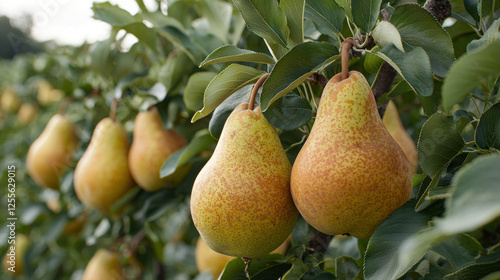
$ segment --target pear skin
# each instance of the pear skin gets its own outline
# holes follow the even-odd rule
[[[0,107],[3,111],[8,112],[17,112],[20,106],[21,106],[21,102],[15,92],[14,88],[9,86],[10,87],[6,87],[2,95],[0,95]]]
[[[406,156],[412,168],[412,175],[416,172],[418,165],[417,151],[415,143],[412,139],[407,133],[402,123],[396,106],[392,100],[389,101],[384,115],[382,119],[384,124],[388,131],[394,139],[402,149]]]
[[[18,122],[23,125],[26,125],[32,122],[36,117],[38,113],[38,107],[34,104],[25,103],[23,104],[22,104],[17,113]]]
[[[81,280],[125,280],[122,270],[123,268],[121,264],[119,255],[104,249],[99,249],[94,255],[89,262],[86,267],[83,275]]]
[[[244,103],[236,107],[226,121],[219,141],[211,158],[199,173],[194,183],[190,204],[193,221],[202,238],[212,250],[225,255],[250,258],[257,258],[267,254],[277,248],[290,234],[296,222],[298,214],[290,193],[290,177],[291,167],[278,137],[276,130],[265,118],[258,107],[250,111],[248,103]]]
[[[19,275],[23,274],[25,268],[24,259],[24,255],[26,250],[29,246],[29,240],[27,236],[23,234],[18,234],[15,239],[15,243],[9,245],[7,253],[4,255],[3,262],[4,269],[9,273],[13,275]],[[14,253],[13,255],[10,251],[10,248],[15,246]]]
[[[369,85],[361,73],[351,70],[347,79],[341,81],[341,74],[335,75],[328,83],[323,92],[314,125],[307,140],[298,155],[293,167],[291,179],[291,190],[294,201],[301,214],[308,223],[319,231],[329,235],[348,234],[363,239],[369,238],[378,225],[410,198],[412,190],[409,162],[400,147],[385,128],[378,113],[375,101]]]
[[[139,112],[135,120],[133,139],[129,154],[129,166],[131,174],[140,187],[151,192],[166,187],[172,187],[179,183],[183,178],[182,174],[177,173],[164,178],[160,178],[160,170],[165,160],[175,152],[187,145],[187,141],[183,137],[173,129],[167,130],[164,129],[158,110],[155,107],[145,112]]]
[[[47,187],[57,190],[59,189],[59,178],[64,171],[73,161],[73,155],[78,145],[78,140],[75,125],[69,119],[62,115],[56,113],[49,121],[41,135],[33,142],[28,151],[26,160],[27,170],[32,179],[40,186]]]
[[[95,209],[107,214],[111,214],[111,206],[135,185],[128,167],[129,140],[123,127],[120,123],[109,118],[105,118],[98,123],[95,129],[88,147],[76,167],[74,175],[74,185],[75,191],[80,201],[91,208]]]
[[[235,258],[233,257],[218,253],[209,248],[202,238],[199,238],[196,245],[195,255],[196,263],[199,272],[210,271],[214,279],[218,279],[220,275],[228,262]],[[289,236],[278,248],[270,253],[278,253],[282,255],[285,255],[290,245],[291,241],[291,236]]]

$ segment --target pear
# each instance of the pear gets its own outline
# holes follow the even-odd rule
[[[133,135],[133,140],[129,154],[129,166],[132,176],[139,186],[148,191],[152,192],[164,187],[173,187],[182,180],[184,174],[173,174],[165,178],[160,178],[160,170],[165,160],[176,151],[187,145],[187,141],[183,137],[173,129],[167,130],[164,129],[160,116],[157,109],[154,107],[145,112],[139,112],[135,120]]]
[[[0,107],[3,111],[8,112],[17,112],[17,111],[21,105],[21,102],[15,92],[14,88],[10,86],[6,87],[3,93],[0,97]]]
[[[412,173],[416,172],[418,165],[417,151],[416,146],[413,140],[407,133],[402,123],[396,106],[392,100],[389,101],[384,115],[382,119],[385,126],[388,131],[394,139],[402,149],[410,163],[412,169]]]
[[[123,269],[120,259],[119,255],[104,249],[99,249],[94,255],[89,262],[86,267],[83,275],[81,280],[124,280],[125,278],[122,271]]]
[[[234,257],[218,253],[209,248],[202,238],[199,238],[196,245],[195,254],[196,264],[199,272],[210,271],[214,279],[218,279],[220,275],[228,262],[235,258]],[[280,246],[270,253],[278,253],[282,255],[285,255],[291,242],[291,236],[289,236]]]
[[[25,125],[26,125],[30,123],[34,120],[38,113],[38,107],[33,104],[26,103],[22,104],[17,113],[17,117],[20,124]]]
[[[290,191],[290,178],[291,166],[283,149],[275,129],[265,118],[258,107],[252,110],[247,102],[236,107],[226,121],[219,141],[211,158],[198,174],[193,186],[190,205],[193,221],[202,238],[212,250],[226,255],[249,258],[257,258],[267,254],[278,247],[290,234],[297,220],[298,212],[293,202]]]
[[[16,241],[12,245],[9,241],[8,248],[8,252],[4,255],[3,264],[5,270],[14,275],[19,275],[23,274],[24,268],[25,267],[24,260],[24,255],[29,245],[29,240],[27,236],[23,234],[18,234],[14,240]]]
[[[27,170],[32,179],[40,186],[55,189],[59,189],[59,178],[64,171],[73,161],[73,155],[78,145],[78,140],[75,125],[66,117],[57,113],[49,121],[41,135],[33,142],[28,151],[26,160]]]
[[[57,89],[54,89],[50,83],[46,81],[41,81],[38,85],[37,99],[40,104],[44,106],[52,103],[61,99],[63,95],[62,91]]]
[[[75,191],[80,201],[91,208],[98,210],[107,214],[113,214],[110,207],[135,185],[128,167],[129,140],[123,126],[118,122],[109,118],[105,118],[98,123],[95,129],[88,147],[76,167],[74,175],[74,185]]]
[[[410,198],[412,190],[410,174],[410,166],[404,153],[386,129],[378,113],[375,101],[369,85],[362,74],[351,70],[347,79],[341,81],[341,74],[335,75],[328,83],[323,92],[315,122],[309,136],[297,157],[292,170],[291,181],[291,190],[294,201],[301,214],[308,223],[319,231],[329,235],[348,234],[363,239],[369,238],[378,225]]]

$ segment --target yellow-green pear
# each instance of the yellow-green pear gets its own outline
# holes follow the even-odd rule
[[[3,260],[3,266],[5,270],[14,275],[19,275],[23,274],[24,268],[25,267],[24,260],[24,255],[29,245],[29,240],[27,236],[23,234],[19,234],[13,239],[9,239],[7,243],[8,248]]]
[[[81,280],[124,280],[126,279],[123,273],[123,268],[118,254],[104,249],[99,249],[94,255],[89,262],[86,267],[83,275]]]
[[[399,145],[402,149],[406,156],[412,168],[413,173],[415,173],[417,169],[418,164],[417,151],[416,146],[413,140],[407,133],[402,123],[396,106],[392,100],[389,101],[384,115],[382,119],[385,126],[388,131],[394,139]]]
[[[196,264],[199,272],[204,272],[210,270],[213,277],[213,279],[217,279],[220,275],[229,261],[235,258],[235,257],[230,256],[218,253],[209,248],[202,238],[199,238],[196,245],[195,254]],[[278,253],[282,255],[285,255],[291,242],[291,236],[289,236],[280,246],[270,253]]]
[[[22,104],[17,113],[17,117],[20,124],[25,125],[29,124],[30,123],[34,120],[38,113],[38,108],[35,104],[25,103],[23,104]]]
[[[161,188],[174,186],[181,181],[184,174],[173,174],[164,178],[160,178],[160,170],[165,160],[172,154],[187,145],[187,141],[178,133],[174,129],[166,130],[164,129],[161,118],[157,109],[154,107],[147,111],[138,113],[135,120],[133,135],[133,140],[129,154],[129,166],[132,176],[139,186],[148,191],[155,191]]]
[[[32,179],[40,186],[55,189],[59,189],[59,178],[64,171],[73,161],[73,155],[78,145],[78,139],[75,125],[66,117],[57,113],[49,121],[41,135],[33,142],[28,151],[26,160],[27,170]]]
[[[41,81],[38,85],[37,99],[40,104],[43,105],[48,105],[52,103],[61,99],[63,95],[62,91],[57,89],[54,89],[50,83],[46,81]]]
[[[348,234],[363,239],[369,238],[378,225],[410,198],[412,190],[410,166],[404,153],[386,129],[378,113],[375,101],[369,85],[361,73],[351,70],[347,79],[341,81],[341,74],[335,75],[328,83],[323,91],[315,122],[309,136],[294,162],[291,179],[291,190],[294,201],[301,214],[308,223],[319,231],[329,235]]]
[[[17,111],[21,105],[21,102],[15,92],[14,88],[9,86],[10,87],[5,88],[4,92],[3,93],[0,97],[0,107],[3,111],[8,112],[17,112]]]
[[[88,147],[76,167],[74,175],[74,185],[75,191],[80,201],[91,208],[95,209],[108,214],[112,214],[111,207],[118,200],[135,185],[129,170],[128,165],[129,140],[123,127],[119,122],[106,117],[98,123],[95,129]]]
[[[252,110],[247,102],[236,107],[227,120],[213,155],[197,176],[193,187],[190,206],[194,224],[203,239],[212,250],[226,255],[249,258],[257,258],[267,254],[277,248],[290,234],[296,222],[298,212],[293,202],[290,191],[290,179],[291,165],[282,147],[275,128],[266,120],[258,107]]]

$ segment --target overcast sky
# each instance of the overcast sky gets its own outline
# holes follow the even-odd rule
[[[61,44],[80,45],[86,41],[90,43],[108,38],[111,27],[105,23],[92,18],[93,13],[91,9],[93,2],[107,2],[104,0],[12,0],[0,0],[0,15],[5,15],[14,19],[30,13],[33,17],[33,21],[32,36],[38,41],[54,40]],[[134,14],[138,12],[139,8],[134,0],[109,0],[110,3],[116,4]],[[155,1],[144,1],[147,6]]]

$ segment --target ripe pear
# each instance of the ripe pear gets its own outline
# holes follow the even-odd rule
[[[125,278],[122,271],[123,269],[120,259],[119,255],[104,249],[99,249],[94,255],[89,262],[86,267],[83,275],[81,280],[124,280]]]
[[[210,270],[214,280],[218,278],[226,266],[227,262],[231,261],[234,257],[218,253],[214,251],[204,242],[202,238],[199,238],[196,245],[195,255],[196,263],[199,272]],[[289,236],[280,246],[270,253],[278,253],[282,255],[285,255],[291,242],[291,236]]]
[[[3,93],[0,97],[0,107],[3,111],[8,112],[17,112],[17,111],[21,105],[21,102],[15,92],[14,88],[10,87],[5,88],[4,92]]]
[[[25,267],[24,260],[24,255],[29,245],[29,240],[27,236],[23,234],[18,234],[15,239],[15,243],[8,244],[8,252],[4,255],[3,264],[5,270],[14,275],[19,275],[23,274],[24,268]],[[16,248],[11,252],[12,247]]]
[[[26,160],[27,170],[32,179],[40,186],[47,187],[54,189],[59,189],[59,178],[66,168],[74,161],[72,156],[78,145],[78,140],[75,125],[66,117],[57,113],[49,121],[43,132],[32,144],[28,151]]]
[[[43,105],[48,105],[52,103],[61,99],[63,95],[62,91],[57,89],[54,89],[50,83],[46,81],[41,81],[38,85],[37,99],[40,104]]]
[[[412,170],[412,174],[416,172],[418,164],[417,151],[416,146],[413,140],[407,133],[402,123],[396,106],[392,100],[389,101],[384,115],[382,119],[385,126],[388,131],[394,139],[402,149],[410,163]]]
[[[154,107],[145,112],[139,112],[135,120],[133,135],[133,140],[129,154],[129,166],[132,176],[139,186],[148,191],[152,192],[164,187],[173,187],[182,180],[184,174],[173,174],[165,178],[160,178],[160,170],[165,160],[176,151],[187,145],[187,141],[178,133],[174,129],[166,130],[164,129],[161,118],[157,109]]]
[[[194,224],[203,239],[212,250],[226,255],[249,258],[257,258],[267,254],[278,247],[290,234],[296,222],[298,214],[290,193],[290,178],[291,166],[283,149],[275,129],[265,118],[258,107],[250,110],[248,102],[237,106],[226,121],[219,141],[211,158],[198,174],[193,187],[190,206]]]
[[[38,107],[33,104],[26,103],[22,104],[17,113],[17,117],[20,124],[25,125],[26,125],[30,123],[34,120],[38,113]]]
[[[378,225],[400,206],[410,198],[412,190],[410,174],[410,166],[404,153],[386,129],[378,113],[375,101],[369,85],[362,74],[351,70],[348,78],[341,81],[341,74],[334,76],[328,83],[323,92],[315,122],[309,136],[297,157],[293,167],[291,179],[291,190],[294,201],[301,214],[308,223],[321,232],[332,235],[347,234],[363,239],[369,238]]]
[[[111,208],[115,202],[121,198],[124,194],[132,188],[135,184],[129,171],[128,164],[129,141],[123,126],[118,122],[109,118],[105,118],[98,123],[95,129],[88,147],[76,167],[74,175],[74,185],[75,191],[79,199],[86,205],[92,208],[108,214],[113,214]]]

